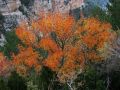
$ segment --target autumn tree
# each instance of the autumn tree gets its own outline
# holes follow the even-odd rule
[[[32,70],[30,68],[32,67],[39,70],[40,69],[45,66],[49,68],[56,73],[58,80],[62,83],[67,83],[70,88],[72,89],[71,85],[77,76],[79,74],[84,70],[85,66],[89,64],[91,62],[95,62],[103,60],[107,55],[106,51],[106,47],[109,43],[110,42],[109,38],[112,36],[111,27],[110,23],[102,22],[94,18],[82,19],[77,22],[70,16],[58,14],[47,14],[41,18],[37,20],[33,20],[31,24],[31,26],[24,24],[19,26],[16,31],[16,34],[19,38],[26,46],[23,48],[19,48],[19,53],[15,56],[13,56],[14,65],[20,74],[26,74],[26,71]],[[47,52],[47,56],[46,57],[42,56],[44,55],[36,50],[40,48],[44,49],[43,50]],[[39,67],[37,69],[36,65],[37,66]]]
[[[25,47],[19,46],[19,54],[17,55],[13,55],[13,60],[14,58],[13,62],[14,66],[15,66],[16,70],[19,74],[23,76],[28,76],[26,75],[31,74],[30,70],[31,72],[34,67],[35,72],[38,73],[39,71],[40,68],[41,70],[40,61],[37,60],[39,60],[39,56],[37,52],[36,53],[32,47],[23,48]]]
[[[7,60],[7,58],[3,55],[4,54],[0,52],[0,77],[5,77],[9,76],[11,72],[13,69],[13,67],[12,62]]]

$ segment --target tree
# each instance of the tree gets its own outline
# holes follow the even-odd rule
[[[0,13],[0,33],[1,33],[5,34],[4,25],[4,15],[3,17],[2,13]]]
[[[19,54],[17,55],[13,55],[13,59],[14,59],[13,63],[16,69],[17,73],[18,73],[23,76],[28,76],[28,73],[30,76],[31,72],[29,71],[33,71],[32,68],[35,68],[36,73],[38,73],[38,72],[41,68],[40,64],[39,66],[40,61],[37,60],[39,60],[39,56],[37,52],[34,51],[32,47],[24,48],[20,46],[19,47]]]
[[[105,90],[106,88],[106,83],[105,79],[106,81],[106,77],[102,72],[101,74],[100,70],[97,70],[98,66],[95,66],[94,68],[94,64],[91,65],[86,67],[84,71],[79,75],[78,76],[76,80],[75,79],[76,88],[77,86],[76,90]]]
[[[101,9],[101,8],[97,6],[92,9],[94,10],[91,10],[91,12],[90,16],[93,17],[97,18],[102,21],[107,22],[111,21],[110,20],[110,17],[105,10]]]
[[[92,11],[97,12],[93,14],[95,14],[103,13],[104,10],[106,10],[106,6],[108,2],[108,0],[85,0],[85,8],[83,9],[84,13],[85,16],[88,17],[94,12]],[[100,11],[102,12],[99,12]],[[104,14],[102,14],[102,15],[103,15]]]
[[[94,18],[83,19],[77,22],[73,19],[73,17],[65,15],[64,16],[60,14],[49,14],[47,15],[42,17],[41,19],[33,21],[30,26],[24,24],[19,26],[16,31],[16,34],[19,38],[25,45],[24,48],[19,48],[19,53],[13,56],[13,61],[16,68],[16,69],[20,66],[22,65],[22,70],[21,70],[23,73],[19,73],[24,75],[24,71],[26,72],[26,66],[28,67],[27,69],[30,73],[32,67],[33,68],[36,69],[36,65],[40,66],[40,68],[44,67],[48,67],[49,68],[56,73],[56,79],[60,81],[59,82],[67,84],[71,90],[73,89],[72,85],[78,74],[79,74],[83,71],[85,66],[89,64],[90,62],[94,62],[104,60],[104,57],[106,57],[106,49],[105,45],[109,44],[109,38],[111,37],[112,33],[110,32],[111,26],[109,23],[100,22],[100,21]],[[47,53],[46,57],[43,57],[42,53],[37,51],[37,49],[41,49],[42,48]]]
[[[4,53],[0,53],[0,69],[1,67],[0,72],[0,77],[8,77],[10,74],[13,68],[12,65],[11,61],[8,61],[4,55],[2,54]]]
[[[110,14],[111,19],[110,23],[112,24],[114,30],[118,30],[120,27],[120,11],[119,13],[120,9],[120,5],[119,7],[120,1],[120,0],[110,0],[110,2],[107,7],[108,7],[108,11]]]
[[[27,90],[26,80],[22,77],[20,76],[14,71],[15,72],[12,72],[10,77],[9,77],[7,85],[9,89],[6,90]]]
[[[3,90],[8,90],[8,88],[4,80],[2,80],[4,79],[0,77],[0,89]]]
[[[16,35],[14,30],[12,31],[8,31],[5,33],[5,37],[6,41],[4,45],[5,46],[0,47],[0,51],[4,53],[4,54],[7,58],[11,59],[11,52],[17,53],[18,51],[17,45],[20,43],[21,43],[17,36]],[[12,42],[12,43],[11,44],[11,42]]]
[[[20,0],[21,4],[27,7],[31,6],[34,2],[34,0]]]

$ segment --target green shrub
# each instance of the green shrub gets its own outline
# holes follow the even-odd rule
[[[12,72],[12,75],[9,77],[8,82],[8,86],[10,89],[11,90],[27,90],[26,80],[18,75],[16,72]]]
[[[77,90],[105,90],[106,89],[106,85],[105,80],[101,74],[94,68],[96,67],[88,66],[85,71],[86,72],[81,73],[78,77],[75,82],[76,82],[76,84]]]
[[[15,33],[15,31],[7,31],[5,34],[6,43],[5,43],[4,47],[0,47],[0,51],[2,51],[6,57],[7,56],[10,60],[11,56],[11,52],[17,53],[18,51],[17,46],[19,42],[20,44],[20,41],[17,37]]]
[[[7,86],[5,81],[4,81],[2,77],[0,77],[0,90],[9,90]]]

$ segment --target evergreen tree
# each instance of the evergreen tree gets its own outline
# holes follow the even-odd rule
[[[27,7],[28,9],[29,7],[29,6],[33,5],[34,1],[35,0],[20,0],[21,4]]]
[[[5,33],[4,26],[4,15],[3,17],[2,13],[0,13],[0,33],[4,33],[3,34]]]
[[[110,21],[110,17],[106,12],[106,11],[97,6],[95,7],[91,10],[91,12],[90,16],[93,17],[97,18],[102,21],[109,22]]]
[[[112,25],[114,30],[118,30],[120,27],[120,0],[110,0],[110,2],[107,7],[108,7],[108,10],[110,14],[111,18],[111,20],[110,21]]]
[[[26,81],[25,79],[20,76],[15,72],[12,72],[11,76],[9,77],[7,86],[9,87],[9,90],[27,90]]]

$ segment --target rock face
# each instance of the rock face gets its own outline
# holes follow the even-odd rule
[[[38,13],[44,12],[46,13],[50,11],[51,12],[58,12],[65,13],[69,13],[69,11],[74,9],[76,8],[80,8],[84,3],[84,1],[82,0],[34,0],[34,2],[33,6],[30,7],[32,7],[31,12],[34,12],[36,14],[40,14]],[[21,1],[19,0],[0,0],[0,11],[5,18],[5,25],[4,25],[7,31],[10,27],[12,27],[17,24],[19,20],[24,19],[25,17],[19,10],[20,5],[21,7]]]
[[[4,46],[4,45],[6,41],[6,40],[3,34],[1,34],[0,37],[0,46]]]
[[[51,11],[59,12],[57,11],[64,13],[64,12],[68,12],[70,9],[74,9],[80,7],[81,7],[82,4],[83,6],[84,0],[34,0],[34,10],[43,11],[48,11],[53,10]],[[4,13],[9,12],[16,12],[14,11],[18,10],[19,6],[21,5],[20,0],[0,0],[0,12]]]
[[[9,13],[12,12],[16,11],[20,5],[20,1],[18,0],[0,0],[0,12],[4,13],[9,12]]]
[[[12,29],[17,25],[20,24],[18,23],[24,19],[25,21],[25,17],[20,11],[16,11],[16,12],[7,13],[3,14],[5,18],[4,21],[4,27],[6,31],[10,31]]]
[[[9,28],[15,27],[13,26],[17,25],[18,21],[22,18],[23,18],[23,15],[22,14],[18,9],[21,4],[19,0],[0,0],[0,11],[4,17],[4,27],[6,31],[9,30],[11,29]]]
[[[64,13],[65,12],[69,12],[69,11],[74,9],[79,8],[83,5],[84,5],[84,1],[82,0],[59,0],[59,2],[57,2],[55,6],[56,6],[56,10],[54,11],[59,11]]]
[[[84,0],[35,0],[34,6],[34,10],[42,12],[50,12],[48,11],[56,12],[67,13],[71,10],[78,8],[80,8],[83,4],[84,6]]]

